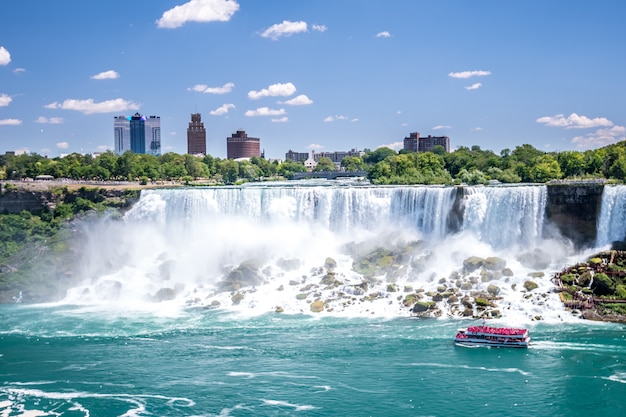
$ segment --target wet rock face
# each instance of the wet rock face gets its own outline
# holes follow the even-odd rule
[[[598,183],[562,184],[548,185],[546,213],[546,218],[549,224],[553,225],[562,235],[568,238],[579,248],[593,247],[596,239],[596,223],[600,210],[604,184]]]

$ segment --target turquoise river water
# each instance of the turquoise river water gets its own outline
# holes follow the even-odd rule
[[[594,323],[530,324],[532,343],[530,349],[465,348],[451,343],[456,329],[472,322],[463,320],[398,318],[391,319],[343,318],[272,314],[248,317],[199,309],[184,310],[173,315],[120,312],[70,306],[0,307],[0,416],[13,416],[421,416],[623,416],[626,412],[626,326]]]

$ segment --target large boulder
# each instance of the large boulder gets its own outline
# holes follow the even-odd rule
[[[483,267],[488,270],[491,271],[501,271],[505,268],[506,264],[506,260],[503,259],[498,257],[488,257],[484,259],[483,263]]]
[[[463,262],[463,266],[464,272],[469,273],[473,272],[483,266],[484,259],[480,257],[474,256],[470,256],[472,257],[466,258]]]
[[[264,281],[259,272],[259,268],[257,264],[251,261],[246,261],[241,264],[230,272],[223,281],[218,284],[218,288],[222,291],[237,291],[244,287],[261,285]]]

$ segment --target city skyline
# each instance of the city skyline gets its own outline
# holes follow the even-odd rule
[[[620,53],[626,30],[621,22],[626,6],[622,1],[530,2],[403,1],[369,2],[346,0],[341,2],[270,0],[160,0],[144,4],[121,2],[69,2],[9,2],[4,5],[0,37],[0,151],[32,152],[53,157],[74,152],[89,153],[114,150],[113,117],[137,113],[161,116],[161,152],[186,153],[189,114],[201,113],[206,131],[207,153],[223,159],[227,155],[224,137],[242,129],[263,140],[266,157],[282,159],[289,148],[301,153],[388,147],[399,151],[408,132],[450,137],[454,148],[476,145],[497,152],[527,143],[543,151],[594,149],[626,139],[626,118],[621,100],[626,90],[621,71],[625,57]]]

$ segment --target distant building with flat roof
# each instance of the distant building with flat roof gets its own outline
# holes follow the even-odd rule
[[[191,155],[200,155],[198,154],[206,155],[206,130],[202,121],[200,113],[191,114],[191,121],[188,126],[187,133],[187,153]]]
[[[363,151],[359,151],[355,149],[351,149],[350,151],[345,151],[323,152],[315,152],[313,155],[314,160],[317,162],[323,157],[328,158],[336,164],[340,164],[343,159],[347,156],[356,156],[361,157],[365,154]]]
[[[309,153],[307,152],[295,152],[290,149],[285,155],[285,160],[289,160],[295,162],[303,162],[309,159]]]
[[[409,136],[404,138],[403,147],[404,150],[408,150],[414,152],[430,152],[435,146],[439,145],[443,147],[448,154],[450,151],[450,140],[448,136],[435,136],[429,135],[426,137],[420,137],[420,132],[412,132]]]
[[[244,130],[238,130],[230,136],[226,138],[227,142],[227,159],[235,159],[244,158],[261,157],[260,142],[260,138],[249,137]]]

